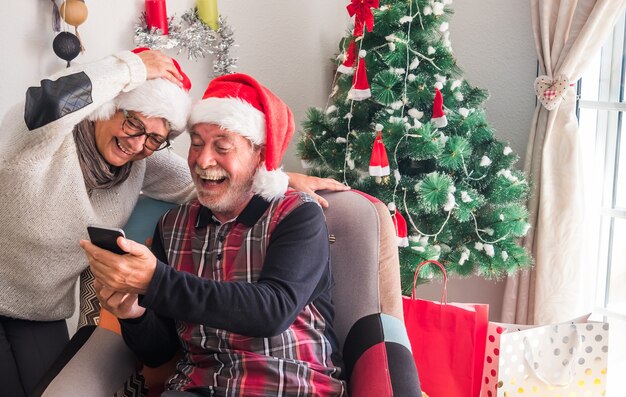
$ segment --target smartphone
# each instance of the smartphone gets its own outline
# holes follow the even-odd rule
[[[120,255],[127,254],[117,245],[117,237],[125,237],[125,233],[122,229],[96,225],[88,225],[87,229],[91,241],[94,245]]]

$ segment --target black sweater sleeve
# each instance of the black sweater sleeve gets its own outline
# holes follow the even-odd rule
[[[160,260],[146,295],[140,299],[141,305],[165,317],[209,326],[252,337],[267,337],[279,334],[289,327],[303,308],[330,285],[328,233],[321,209],[317,204],[312,202],[301,205],[276,226],[268,245],[263,269],[257,283],[239,282],[218,282],[201,278],[189,273],[179,272],[164,263],[164,252],[160,236],[153,243],[153,250],[162,252],[155,253]]]
[[[121,329],[123,338],[128,347],[141,359],[144,364],[150,367],[156,367],[170,360],[176,353],[179,350],[180,346],[174,320],[165,318],[150,310],[146,310],[146,313],[142,317],[135,319],[120,320]]]

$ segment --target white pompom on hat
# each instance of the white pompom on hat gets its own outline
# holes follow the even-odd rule
[[[245,74],[231,74],[215,78],[209,84],[201,100],[194,104],[189,121],[190,127],[200,123],[216,124],[222,128],[239,134],[258,145],[265,145],[265,161],[256,172],[253,183],[253,192],[268,200],[282,197],[288,189],[288,176],[281,170],[281,162],[295,129],[294,119],[291,111],[287,105],[277,96],[250,76]]]
[[[146,117],[162,118],[168,121],[172,128],[169,137],[171,139],[179,135],[186,127],[188,118],[191,108],[191,99],[188,93],[191,87],[191,81],[181,68],[177,61],[173,59],[174,64],[178,71],[183,77],[183,88],[163,78],[147,80],[133,90],[121,93],[110,101],[100,106],[87,117],[94,121],[110,119],[118,109],[123,109],[137,112]],[[148,48],[137,48],[131,52],[138,53],[149,50]]]

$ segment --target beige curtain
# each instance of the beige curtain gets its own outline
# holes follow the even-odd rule
[[[534,191],[529,203],[531,229],[523,242],[536,260],[533,270],[518,273],[507,280],[503,306],[502,321],[529,324],[545,324],[571,319],[583,313],[588,303],[582,300],[581,288],[593,288],[594,281],[583,280],[583,264],[584,230],[584,211],[580,139],[575,111],[576,101],[574,86],[565,90],[559,105],[550,111],[538,102],[533,119],[526,154],[525,171],[532,181]],[[581,76],[594,54],[600,49],[626,6],[626,0],[531,0],[532,23],[541,74],[547,82],[565,79],[574,84]]]

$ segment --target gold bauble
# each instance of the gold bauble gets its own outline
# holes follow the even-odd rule
[[[61,6],[59,11],[62,18],[70,25],[76,27],[84,23],[88,15],[88,11],[87,7],[83,1],[77,0],[66,0]]]

